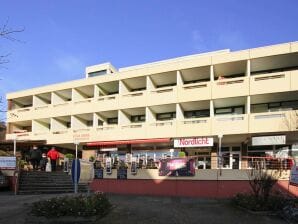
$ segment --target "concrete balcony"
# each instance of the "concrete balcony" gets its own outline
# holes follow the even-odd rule
[[[291,71],[291,90],[294,91],[294,90],[297,91],[298,89],[298,70],[294,70],[296,71]]]
[[[180,121],[179,119],[177,122],[177,136],[180,137],[200,136],[207,136],[211,135],[211,119],[208,117],[204,118],[188,119],[187,119]]]
[[[126,93],[121,95],[119,102],[119,107],[122,108],[129,108],[142,107],[146,106],[147,98],[147,92],[145,91],[134,91],[136,92],[132,92]]]
[[[215,81],[212,84],[212,97],[213,99],[220,98],[243,96],[249,95],[249,81],[248,77],[241,77],[239,78],[227,78]]]
[[[155,138],[172,137],[176,137],[176,120],[169,120],[167,121],[157,121],[148,124],[147,133],[147,138]]]
[[[160,105],[167,104],[176,103],[177,99],[177,87],[175,86],[169,86],[167,87],[163,87],[152,90],[148,93],[148,105]]]
[[[119,129],[117,124],[113,125],[110,125],[102,126],[95,128],[95,132],[93,136],[95,141],[108,141],[117,140],[121,140]]]
[[[291,89],[291,72],[287,71],[289,72],[282,72],[266,74],[259,75],[255,75],[250,77],[250,93],[251,95],[268,93],[277,92],[281,92],[290,91]],[[295,88],[296,84],[292,87]]]
[[[147,136],[147,125],[144,123],[133,123],[135,124],[122,125],[119,131],[120,132],[120,136],[119,134],[121,140],[138,139],[145,139]]]
[[[93,104],[96,111],[102,111],[113,110],[118,109],[119,105],[119,95],[117,94],[113,94],[115,95],[111,95],[101,96],[97,98],[93,101],[95,103]]]
[[[240,114],[238,115],[227,115],[217,116],[213,118],[212,123],[212,133],[213,135],[224,134],[236,134],[247,133],[248,131],[248,115],[246,114]]]
[[[298,130],[297,121],[298,116],[297,118],[298,111],[278,111],[274,112],[258,113],[250,114],[250,119],[249,131],[250,133],[269,132],[274,132],[291,131]]]
[[[211,98],[211,83],[209,82],[202,82],[198,83],[184,84],[183,86],[179,86],[178,89],[178,101],[181,102],[193,101],[206,100]]]
[[[25,108],[21,108],[12,110],[8,110],[7,113],[7,120],[8,122],[12,122],[22,120],[30,120],[32,117],[32,112],[34,112],[34,111],[33,107],[27,107]]]
[[[31,140],[35,140],[34,137],[33,133],[31,132],[24,132],[20,133],[16,133],[6,134],[6,140],[12,140],[16,138],[17,142],[19,139],[20,141]]]

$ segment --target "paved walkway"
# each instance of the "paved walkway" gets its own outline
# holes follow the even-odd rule
[[[132,224],[130,223],[139,224],[160,223],[185,224],[183,223],[192,224],[202,224],[206,223],[211,224],[221,224],[225,223],[234,224],[249,224],[254,223],[269,224],[282,224],[286,222],[276,217],[269,216],[253,215],[233,207],[226,201],[184,198],[157,197],[135,196],[111,195],[109,197],[114,207],[112,211],[98,223],[109,224]],[[31,223],[30,218],[27,214],[30,210],[30,204],[35,201],[52,197],[56,195],[11,195],[0,192],[0,223],[11,224],[20,224]],[[45,222],[37,222],[41,223]]]

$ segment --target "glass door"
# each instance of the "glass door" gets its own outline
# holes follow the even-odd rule
[[[240,152],[232,152],[230,155],[230,168],[233,169],[240,169]]]

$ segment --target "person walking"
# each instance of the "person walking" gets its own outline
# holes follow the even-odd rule
[[[40,166],[42,171],[45,171],[46,170],[46,166],[48,162],[48,159],[45,153],[44,154],[43,152],[42,157],[40,161]]]
[[[32,150],[30,152],[30,160],[33,167],[33,170],[38,170],[39,163],[41,158],[41,153],[40,149],[39,149],[35,146],[33,146]]]
[[[49,157],[51,161],[51,167],[52,171],[56,171],[56,167],[57,159],[59,158],[59,154],[57,150],[53,147],[51,149],[47,154],[48,158]]]

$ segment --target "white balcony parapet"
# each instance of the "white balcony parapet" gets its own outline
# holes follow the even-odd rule
[[[222,121],[224,122],[229,121],[227,122],[232,121],[236,121],[243,120],[245,119],[244,115],[221,115],[223,116],[218,116],[214,118],[218,121]]]
[[[56,130],[58,131],[53,131],[52,134],[64,134],[68,133],[68,130]]]
[[[273,74],[268,74],[260,76],[256,75],[254,78],[254,81],[261,81],[275,79],[285,78],[285,74],[283,73],[271,73]]]
[[[89,99],[85,99],[73,102],[76,104],[89,103],[90,103],[92,99],[88,98]]]
[[[69,104],[69,102],[62,102],[64,103],[55,104],[52,106],[56,107],[65,106]]]
[[[122,126],[122,129],[133,128],[141,128],[144,126],[141,124],[129,124],[131,125],[126,125]]]
[[[45,109],[49,107],[49,105],[44,105],[42,106],[37,106],[33,109],[38,110]]]
[[[158,88],[154,90],[151,90],[152,93],[160,93],[169,92],[173,91],[174,88],[172,86],[170,87],[164,87]]]
[[[90,128],[79,128],[81,129],[77,129],[73,130],[73,133],[88,132],[90,131]]]
[[[35,132],[34,134],[35,136],[46,135],[50,133],[50,131],[45,131],[43,132]]]
[[[32,107],[27,107],[29,108],[24,108],[18,109],[15,111],[22,113],[22,112],[26,112],[31,111]]]
[[[111,126],[107,126],[97,127],[96,130],[99,131],[103,131],[115,129],[117,128],[117,125],[109,125]]]
[[[112,94],[114,95],[101,96],[96,99],[99,101],[108,100],[112,100],[116,99],[117,95],[118,94]]]
[[[216,81],[214,82],[218,85],[228,85],[235,84],[244,83],[245,79],[245,77],[240,77],[242,78],[224,78]]]
[[[184,124],[194,124],[203,123],[207,123],[208,121],[208,120],[203,118],[199,118],[197,119],[186,119],[182,121],[180,121]]]
[[[264,119],[279,118],[285,118],[286,114],[285,116],[285,113],[277,113],[273,114],[268,114],[254,115],[254,119]]]
[[[199,83],[193,83],[185,84],[182,86],[184,90],[199,88],[204,88],[208,86],[208,82],[201,82]]]
[[[131,92],[130,93],[122,94],[123,97],[129,97],[142,96],[144,94],[144,90],[141,91]]]
[[[173,121],[158,121],[154,123],[149,124],[151,125],[149,126],[165,126],[169,125],[169,126],[173,125]]]

